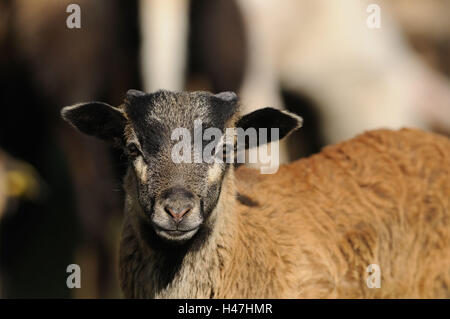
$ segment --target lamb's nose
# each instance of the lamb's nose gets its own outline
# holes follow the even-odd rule
[[[175,209],[175,208],[168,205],[163,209],[168,213],[168,214],[172,216],[173,220],[177,223],[181,222],[181,219],[182,221],[184,215],[188,213],[188,212],[193,208],[189,206],[182,209]]]

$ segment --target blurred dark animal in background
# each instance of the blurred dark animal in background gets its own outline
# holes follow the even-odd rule
[[[111,232],[111,220],[121,215],[120,190],[115,163],[111,158],[109,149],[105,145],[76,134],[58,119],[59,108],[80,99],[105,98],[119,101],[128,86],[138,86],[139,80],[136,56],[139,34],[136,22],[136,4],[131,1],[76,1],[82,7],[82,29],[70,29],[66,28],[66,8],[72,1],[47,0],[43,1],[17,0],[2,2],[2,14],[7,17],[7,27],[0,26],[3,37],[1,55],[1,102],[3,109],[0,144],[11,152],[31,162],[42,174],[51,187],[51,198],[40,207],[29,207],[33,212],[34,227],[21,220],[30,216],[16,216],[2,223],[2,265],[6,273],[6,296],[60,296],[70,293],[65,284],[65,269],[69,263],[81,263],[85,280],[81,296],[103,297],[115,296],[117,281],[111,261],[114,255],[114,240],[117,236]],[[38,239],[49,237],[49,243],[45,245],[38,263],[25,262],[26,251],[33,248],[32,242],[42,244]],[[23,295],[22,285],[35,285]],[[58,279],[50,279],[53,275],[44,275],[49,271],[57,274]],[[72,199],[66,197],[73,190],[77,196]],[[29,232],[21,233],[28,228]],[[22,258],[16,255],[21,252]]]

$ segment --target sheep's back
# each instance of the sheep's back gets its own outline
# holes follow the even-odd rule
[[[411,129],[404,129],[399,131],[381,130],[367,132],[351,140],[332,146],[326,147],[318,154],[281,167],[277,173],[272,175],[259,175],[258,171],[243,167],[236,171],[238,192],[251,199],[253,205],[241,204],[239,209],[247,227],[271,233],[265,240],[266,247],[276,245],[278,252],[274,258],[283,260],[292,279],[290,296],[311,297],[450,297],[450,141],[446,137]],[[381,274],[381,289],[368,288],[366,284],[367,268],[371,264],[380,265]]]

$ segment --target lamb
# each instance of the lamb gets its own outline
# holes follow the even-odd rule
[[[149,94],[133,90],[127,92],[124,104],[117,107],[98,102],[90,102],[64,108],[61,115],[82,132],[107,140],[122,148],[129,158],[129,169],[124,179],[125,211],[120,249],[120,273],[121,287],[125,297],[134,298],[450,298],[450,141],[445,137],[413,129],[368,131],[351,140],[327,147],[320,153],[280,167],[276,174],[264,175],[253,169],[228,163],[174,163],[169,156],[174,144],[170,132],[181,126],[192,130],[194,120],[201,118],[204,123],[222,129],[229,127],[256,128],[279,127],[280,139],[300,126],[300,117],[267,107],[241,117],[239,100],[234,93],[180,92],[160,91]],[[378,265],[380,273],[380,288],[367,285],[369,265]]]

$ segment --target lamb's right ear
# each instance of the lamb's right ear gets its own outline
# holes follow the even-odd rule
[[[82,132],[102,139],[108,141],[112,142],[123,137],[124,129],[126,123],[126,119],[123,113],[120,109],[101,102],[90,102],[86,103],[82,103],[71,106],[64,107],[61,112],[62,117],[71,124]]]

